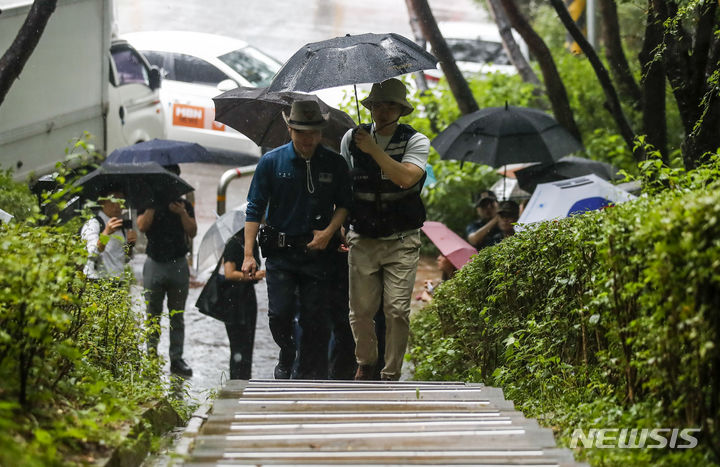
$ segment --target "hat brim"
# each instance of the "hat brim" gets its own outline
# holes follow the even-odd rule
[[[393,102],[398,104],[402,106],[401,116],[405,116],[408,115],[414,111],[414,107],[405,100],[403,102],[394,100],[388,102]],[[360,102],[363,106],[369,110],[371,110],[371,104],[377,100],[367,97]]]
[[[288,115],[282,112],[283,119],[284,119],[288,127],[298,130],[321,130],[327,126],[329,115],[329,113],[321,113],[322,121],[310,122],[299,122],[290,120]]]

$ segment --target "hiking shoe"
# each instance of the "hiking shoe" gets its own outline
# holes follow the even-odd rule
[[[365,380],[370,381],[375,380],[374,373],[374,365],[365,365],[359,364],[357,370],[355,374],[354,380]]]
[[[193,374],[192,370],[186,362],[182,358],[171,361],[170,369],[171,373],[186,377],[191,377]]]

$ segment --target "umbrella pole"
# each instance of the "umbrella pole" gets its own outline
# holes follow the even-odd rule
[[[358,123],[359,125],[362,124],[360,112],[359,103],[357,92],[357,88],[356,84],[353,85],[354,89],[354,92],[355,96],[356,106],[358,118]]]

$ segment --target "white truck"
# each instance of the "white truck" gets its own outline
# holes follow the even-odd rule
[[[13,168],[15,179],[24,179],[33,173],[37,176],[53,172],[56,162],[66,159],[66,149],[86,132],[91,133],[96,149],[102,153],[109,153],[115,148],[165,136],[164,116],[159,97],[160,71],[150,66],[145,57],[124,41],[113,39],[113,0],[58,0],[57,5],[36,48],[0,106],[0,169]],[[0,55],[8,49],[29,12],[32,2],[27,0],[16,1],[0,0]]]

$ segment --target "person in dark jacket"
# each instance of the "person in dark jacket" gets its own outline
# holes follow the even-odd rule
[[[268,314],[270,330],[276,343],[280,347],[279,360],[274,371],[275,379],[327,379],[329,324],[327,301],[331,300],[331,290],[335,285],[331,276],[333,255],[340,243],[339,230],[345,220],[351,200],[348,166],[338,154],[321,145],[322,129],[327,123],[327,115],[323,115],[316,101],[293,101],[289,115],[284,115],[292,141],[263,155],[258,164],[250,186],[245,229],[245,257],[242,267],[243,273],[254,279],[258,266],[253,251],[258,232],[261,251],[266,260],[269,307]],[[294,341],[296,312],[301,330],[299,343]],[[260,223],[266,213],[265,227],[260,232]]]
[[[225,315],[224,322],[230,345],[230,361],[229,365],[230,379],[242,379],[247,380],[251,378],[252,359],[257,315],[257,302],[254,284],[265,276],[265,270],[257,270],[252,278],[241,269],[244,258],[245,232],[242,228],[228,240],[223,255],[223,267],[225,279],[223,289],[223,302],[220,306],[226,307],[228,311]],[[260,265],[259,251],[255,246],[255,259]]]
[[[178,199],[166,205],[153,206],[145,209],[138,209],[137,225],[139,230],[147,235],[146,259],[143,269],[143,283],[147,305],[147,312],[150,329],[148,340],[148,352],[156,355],[160,335],[159,322],[163,307],[163,301],[167,295],[167,306],[170,316],[170,347],[169,352],[171,372],[186,377],[192,376],[192,369],[183,358],[185,328],[184,323],[184,312],[189,289],[189,266],[187,260],[189,249],[189,241],[196,235],[197,227],[192,204],[184,199]],[[179,176],[180,170],[179,165],[165,167]]]

